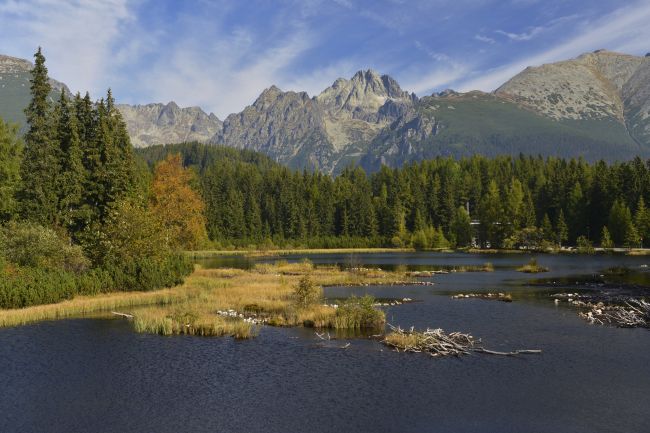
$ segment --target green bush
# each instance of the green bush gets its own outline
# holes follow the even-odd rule
[[[65,271],[34,268],[22,268],[6,275],[0,283],[0,308],[20,308],[34,305],[59,302],[63,300],[72,298],[77,293],[78,283],[75,274]]]
[[[371,296],[367,295],[360,298],[353,296],[349,298],[337,309],[335,319],[335,327],[341,329],[379,328],[385,324],[385,316],[384,312],[374,307],[375,299]]]
[[[148,259],[127,263],[122,266],[109,266],[102,268],[94,268],[78,274],[63,270],[29,267],[19,267],[10,272],[6,272],[0,280],[0,308],[20,308],[36,305],[54,303],[69,299],[78,294],[89,295],[114,291],[147,291],[167,287],[171,287],[182,283],[184,279],[193,269],[192,263],[185,257],[181,255],[171,255],[165,259],[156,261]]]
[[[24,223],[10,222],[0,230],[0,243],[3,247],[6,260],[18,266],[40,268],[55,270],[62,270],[70,272],[82,272],[90,266],[90,261],[85,257],[81,248],[58,236],[54,230],[30,223]]]

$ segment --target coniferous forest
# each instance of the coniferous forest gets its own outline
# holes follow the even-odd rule
[[[610,164],[528,156],[487,158],[479,156],[466,159],[438,158],[394,169],[384,167],[369,175],[359,168],[349,168],[335,178],[320,173],[291,171],[256,153],[191,143],[179,145],[154,147],[138,151],[150,165],[170,154],[181,153],[185,165],[192,167],[198,174],[197,186],[205,200],[208,235],[217,247],[246,246],[367,247],[371,246],[429,248],[465,247],[518,248],[541,250],[570,245],[589,252],[593,246],[614,247],[631,247],[648,246],[650,241],[650,215],[645,205],[650,199],[650,163],[638,158],[630,162]]]

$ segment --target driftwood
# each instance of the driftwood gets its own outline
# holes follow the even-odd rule
[[[517,350],[509,352],[504,352],[489,350],[481,347],[473,349],[475,350],[473,351],[489,354],[503,356],[515,356],[521,354],[540,354],[543,352],[538,349],[527,349]]]
[[[627,328],[641,327],[650,328],[650,302],[638,299],[631,299],[622,305],[610,305],[606,306],[601,304],[591,307],[591,310],[579,313],[580,316],[591,323],[603,325],[608,324],[614,325],[620,327],[629,327]]]
[[[481,340],[475,338],[469,334],[465,334],[458,332],[446,333],[441,329],[427,329],[424,331],[417,331],[412,327],[408,330],[404,330],[399,327],[395,327],[389,324],[391,331],[382,341],[383,344],[393,348],[397,351],[416,353],[426,353],[433,357],[454,356],[466,355],[473,352],[504,356],[514,356],[522,354],[540,354],[543,352],[538,349],[527,349],[517,350],[510,352],[502,352],[490,350],[481,346]]]
[[[460,293],[456,295],[451,296],[452,299],[471,299],[469,298],[492,300],[498,300],[504,302],[512,302],[512,296],[509,294],[502,293],[497,293]]]
[[[114,316],[115,315],[129,319],[132,319],[134,316],[130,314],[118,312],[113,311],[111,312]]]

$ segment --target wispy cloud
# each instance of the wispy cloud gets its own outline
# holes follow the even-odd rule
[[[525,32],[519,33],[514,33],[508,32],[501,30],[497,30],[494,32],[507,37],[509,39],[515,41],[528,41],[532,39],[538,35],[545,30],[544,27],[534,27]]]
[[[648,41],[650,41],[650,28],[647,24],[650,20],[650,4],[644,1],[620,9],[594,20],[585,20],[579,27],[577,33],[553,47],[542,51],[534,55],[520,58],[505,65],[485,71],[476,71],[467,79],[456,82],[456,87],[463,92],[476,89],[490,91],[496,88],[528,66],[540,64],[567,59],[589,51],[606,47],[612,50],[635,53],[648,49]]]
[[[71,84],[74,89],[89,90],[96,94],[106,90],[106,72],[111,70],[119,60],[114,57],[115,42],[125,34],[126,28],[135,18],[126,0],[88,0],[84,1],[64,0],[9,0],[0,4],[0,18],[3,22],[0,31],[0,51],[23,55],[34,52],[37,46],[42,46],[48,59],[48,65],[52,75]],[[125,50],[128,44],[124,44]]]
[[[494,44],[496,41],[492,38],[483,35],[477,34],[474,37],[474,39],[480,41],[480,42],[484,42],[490,44]]]
[[[254,55],[254,60],[249,59],[259,41],[258,36],[241,30],[211,47],[201,47],[193,39],[182,40],[169,49],[169,56],[159,60],[141,73],[140,80],[145,84],[147,92],[155,100],[165,101],[174,100],[183,105],[199,105],[213,112],[222,118],[236,109],[240,109],[253,102],[261,90],[274,84],[282,86],[284,79],[284,70],[305,50],[310,47],[310,36],[305,32],[299,32],[265,49],[260,53]]]

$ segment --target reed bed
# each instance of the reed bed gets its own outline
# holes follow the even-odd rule
[[[517,267],[517,271],[525,273],[541,273],[548,272],[549,268],[539,265],[536,259],[531,259],[528,263],[518,268]]]
[[[83,316],[99,312],[103,312],[146,305],[166,305],[184,302],[198,294],[197,290],[181,290],[177,288],[172,288],[149,292],[120,292],[91,296],[78,296],[73,299],[64,301],[56,304],[41,305],[18,309],[0,310],[0,327],[18,326],[39,321]]]
[[[342,270],[335,266],[314,267],[310,262],[290,263],[280,261],[274,264],[260,264],[251,270],[229,269],[204,269],[197,267],[182,286],[151,292],[122,292],[88,297],[82,296],[56,304],[44,305],[17,310],[0,310],[0,326],[15,326],[37,321],[87,315],[93,313],[115,311],[132,317],[135,331],[164,335],[184,334],[208,336],[232,336],[236,338],[249,338],[256,335],[258,322],[278,326],[309,326],[321,328],[359,328],[383,324],[384,313],[373,308],[368,309],[364,298],[359,298],[336,308],[319,303],[298,307],[295,297],[295,288],[306,274],[316,286],[370,284],[386,284],[412,280],[402,272],[391,272],[374,269],[360,271]],[[219,314],[225,311],[236,312],[232,317],[224,317]]]
[[[134,315],[133,324],[136,332],[166,335],[229,336],[239,339],[247,339],[256,336],[256,330],[252,324],[241,320],[223,318],[212,314],[184,312],[179,314],[171,313],[165,309],[148,309]]]

